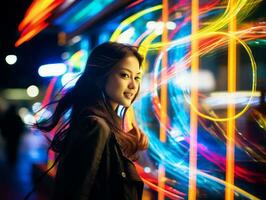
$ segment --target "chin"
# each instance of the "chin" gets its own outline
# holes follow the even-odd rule
[[[124,102],[120,104],[125,107],[130,107],[131,106],[131,102]]]
[[[131,104],[120,104],[124,107],[130,107]]]

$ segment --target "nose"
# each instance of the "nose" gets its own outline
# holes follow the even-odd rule
[[[131,89],[136,89],[138,85],[137,81],[133,79],[131,79],[131,80],[128,87]]]

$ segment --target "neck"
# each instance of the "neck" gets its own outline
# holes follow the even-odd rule
[[[109,99],[109,103],[114,111],[115,111],[118,106],[118,104],[110,100]]]

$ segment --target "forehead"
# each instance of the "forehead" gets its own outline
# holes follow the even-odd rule
[[[116,68],[115,66],[116,70],[118,70],[127,69],[134,73],[136,73],[136,74],[141,72],[141,71],[138,59],[134,56],[124,57],[118,64]]]

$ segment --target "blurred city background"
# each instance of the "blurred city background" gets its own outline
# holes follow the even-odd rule
[[[260,0],[142,0],[41,0],[12,0],[1,3],[0,66],[0,200],[21,200],[35,188],[29,199],[42,200],[49,199],[53,189],[53,181],[56,167],[45,176],[40,178],[53,162],[55,156],[53,152],[48,150],[48,143],[45,137],[53,137],[53,132],[46,136],[30,126],[37,120],[48,118],[54,112],[48,108],[38,112],[40,108],[56,96],[59,90],[72,88],[84,68],[88,57],[92,48],[106,41],[114,41],[140,46],[139,51],[146,58],[143,66],[144,72],[140,94],[135,103],[132,113],[140,128],[150,139],[149,149],[140,156],[140,160],[136,163],[137,169],[145,184],[143,200],[184,199],[242,199],[266,199],[266,106],[265,102],[266,84],[266,0]]]

